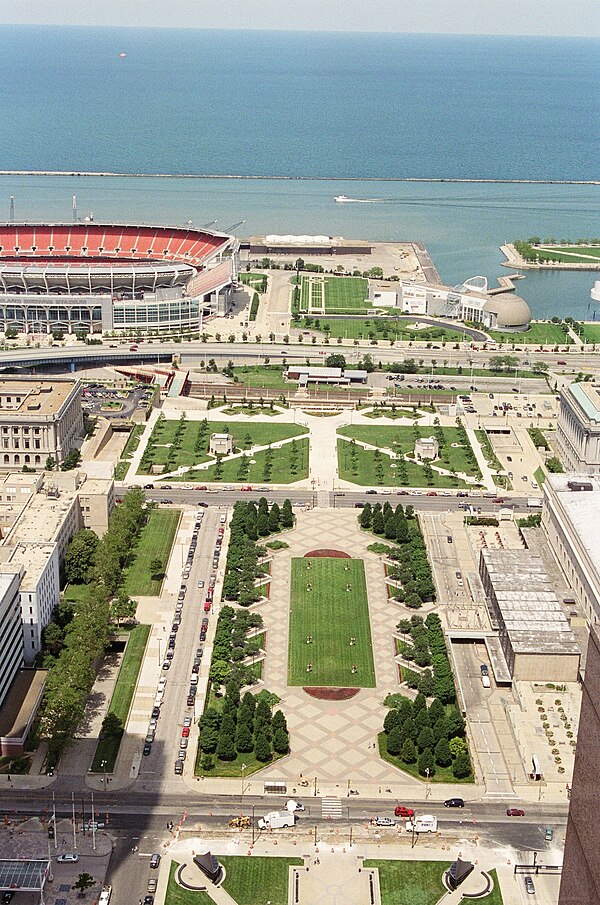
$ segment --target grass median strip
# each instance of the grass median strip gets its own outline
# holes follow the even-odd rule
[[[119,718],[124,726],[126,722],[135,690],[140,669],[150,632],[150,626],[142,624],[135,627],[130,633],[116,683],[107,712],[112,712]],[[102,762],[106,760],[105,767],[107,772],[112,772],[118,754],[121,738],[115,736],[99,740],[91,769],[95,772],[103,771]]]
[[[124,593],[135,597],[143,595],[159,595],[163,578],[153,578],[150,566],[153,559],[160,559],[164,569],[167,564],[180,516],[180,510],[169,511],[156,509],[151,512],[147,523],[141,531],[135,551],[135,559],[126,571],[123,589]]]

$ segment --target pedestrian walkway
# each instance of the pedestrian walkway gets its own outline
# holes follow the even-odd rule
[[[482,475],[482,480],[485,486],[488,491],[495,491],[496,487],[491,470],[483,453],[474,429],[467,427],[465,429],[478,465]]]
[[[341,800],[336,797],[323,797],[321,801],[322,809],[322,817],[326,819],[342,819],[342,807]]]

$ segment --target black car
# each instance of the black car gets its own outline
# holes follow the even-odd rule
[[[455,808],[464,808],[464,800],[458,797],[454,797],[444,801],[444,807]]]
[[[199,672],[199,662],[194,662],[192,666],[192,674],[198,674]]]
[[[373,489],[370,489],[364,492],[368,495],[377,495],[377,491]]]
[[[156,719],[160,716],[160,707],[156,706],[152,708],[151,717],[151,718]]]
[[[191,685],[188,692],[188,695],[194,698],[196,697],[197,690],[197,686],[195,685]]]
[[[144,744],[143,751],[143,755],[146,756],[150,755],[152,748],[152,743],[147,742]]]
[[[202,630],[199,637],[200,641],[202,642],[206,640],[206,630],[202,629]]]
[[[187,706],[190,707],[194,706],[195,700],[195,696],[193,695],[188,695],[187,698]]]
[[[145,905],[153,905],[154,901],[154,896],[149,894],[145,896],[143,901]]]
[[[14,892],[10,891],[7,891],[3,893],[1,901],[2,903],[6,903],[6,905],[11,902],[14,897]]]
[[[179,623],[177,622],[173,622],[172,627],[172,633],[176,633],[179,629]]]
[[[195,658],[199,660],[202,658],[203,654],[203,648],[198,648],[196,649]]]
[[[209,504],[207,502],[203,501],[200,501],[196,504],[200,507],[204,508],[208,508]]]

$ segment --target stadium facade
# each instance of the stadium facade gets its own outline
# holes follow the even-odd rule
[[[197,331],[202,329],[203,318],[212,313],[224,313],[229,305],[232,284],[237,276],[238,241],[232,236],[202,229],[174,227],[77,222],[72,224],[44,223],[12,223],[0,225],[0,329],[32,333],[51,333],[54,329],[70,333]]]

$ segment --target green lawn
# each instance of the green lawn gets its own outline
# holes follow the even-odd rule
[[[300,858],[266,857],[253,855],[249,857],[237,856],[219,856],[219,860],[227,872],[222,885],[224,889],[240,905],[263,905],[268,900],[274,905],[288,905],[289,868],[295,866],[302,868],[304,861]],[[168,905],[172,905],[171,900],[167,898]]]
[[[361,425],[343,428],[338,431],[338,436],[368,443],[379,448],[380,452],[378,473],[376,450],[366,450],[362,446],[338,441],[338,467],[342,478],[361,485],[379,484],[383,486],[395,486],[402,483],[406,486],[428,486],[422,465],[404,461],[406,480],[402,480],[401,461],[391,459],[389,452],[413,456],[416,436],[425,437],[436,434],[436,429],[418,425],[408,426],[369,426]],[[477,478],[481,475],[469,444],[463,447],[459,427],[442,427],[445,441],[440,458],[433,460],[432,464]],[[433,469],[432,487],[442,487],[464,486],[451,475],[441,475]]]
[[[144,655],[151,626],[142,624],[137,626],[130,632],[120,669],[107,712],[113,711],[122,721],[124,727],[125,725],[135,690],[139,672]],[[107,773],[113,771],[120,744],[120,739],[108,738],[99,741],[91,768],[93,772],[102,772],[102,761],[105,760]]]
[[[375,687],[375,680],[368,603],[363,560],[326,558],[294,558],[292,562],[292,572],[288,666],[288,684],[298,686]],[[312,636],[314,642],[306,644],[307,636]],[[305,671],[309,662],[313,667],[311,672]],[[350,645],[350,637],[356,638],[356,644]],[[358,672],[352,673],[353,665],[358,666]]]
[[[544,260],[556,260],[566,263],[587,263],[596,264],[600,263],[600,247],[596,246],[543,246],[541,249],[536,247],[536,251],[540,258]]]
[[[233,370],[234,376],[238,378],[237,383],[245,386],[258,388],[285,389],[296,385],[298,381],[290,381],[285,379],[284,374],[284,369],[279,365],[263,365],[261,366],[247,366],[235,367]]]
[[[314,318],[304,319],[303,328],[323,332],[326,323],[329,327],[330,336],[334,338],[340,337],[348,339],[387,339],[425,342],[435,340],[457,342],[465,340],[465,334],[460,331],[436,326],[432,326],[417,330],[410,329],[410,321],[405,321],[390,317],[350,318],[341,318],[329,319],[322,315],[317,317],[318,327]]]
[[[525,344],[552,345],[564,345],[573,343],[571,337],[565,334],[560,324],[544,323],[539,323],[531,323],[527,331],[515,333],[502,333],[498,331],[488,331],[490,336],[499,343],[520,345]]]
[[[377,461],[375,450],[367,450],[360,446],[353,447],[349,441],[338,440],[337,450],[339,474],[340,478],[361,486],[370,486],[393,487],[402,486],[420,488],[443,489],[454,488],[463,489],[471,485],[451,475],[443,475],[433,469],[431,483],[428,482],[422,465],[405,461],[405,472],[398,468],[399,463],[383,452]]]
[[[299,437],[308,434],[307,428],[299,425],[262,422],[249,423],[245,422],[231,422],[224,418],[222,422],[213,421],[209,423],[208,429],[204,434],[200,453],[195,450],[200,422],[185,422],[181,443],[171,461],[169,469],[174,471],[181,466],[191,466],[215,460],[207,453],[211,433],[229,432],[232,436],[234,448],[241,450],[250,450],[252,446],[272,444],[288,438]],[[147,473],[151,464],[165,465],[169,458],[169,448],[163,444],[171,442],[179,423],[173,420],[164,420],[158,437],[154,431],[144,456],[147,468],[140,468],[139,473]],[[208,476],[214,472],[210,469],[205,471],[186,473],[178,479],[182,480],[214,480]],[[223,467],[237,471],[239,463],[224,463]],[[236,478],[229,476],[223,480],[232,481]],[[300,478],[288,478],[288,480],[297,480]]]
[[[540,488],[541,488],[546,479],[546,473],[542,467],[543,466],[539,466],[534,473],[534,478],[538,484]]]
[[[304,479],[308,477],[309,438],[300,438],[296,444],[296,465],[294,473],[291,467],[291,444],[287,444],[280,448],[273,448],[271,452],[271,472],[265,472],[268,454],[266,450],[249,454],[249,461],[247,470],[240,472],[241,458],[221,462],[221,472],[219,477],[215,464],[206,469],[192,470],[177,478],[172,478],[168,480],[232,483],[237,482],[254,484],[274,481],[279,484],[290,483]],[[248,425],[244,425],[247,432]],[[249,464],[251,460],[255,464]]]
[[[142,528],[135,550],[135,558],[126,571],[124,580],[123,591],[131,596],[159,595],[163,578],[153,579],[150,572],[150,563],[155,558],[160,558],[165,569],[167,564],[180,516],[180,510],[155,510],[150,513],[147,524]]]
[[[222,409],[223,414],[229,416],[243,414],[250,417],[259,416],[257,415],[272,417],[281,414],[281,408],[275,408],[271,409],[269,406],[251,405],[232,405]]]
[[[365,312],[372,306],[368,299],[368,282],[365,278],[351,277],[335,277],[316,274],[311,276],[301,275],[301,294],[300,311],[308,311],[309,307],[310,288],[312,285],[312,307],[324,306],[325,310],[332,312],[353,312],[360,313]]]
[[[480,905],[503,905],[503,899],[500,888],[497,872],[494,868],[488,872],[494,883],[494,888],[489,894],[481,898],[474,900]]]
[[[382,905],[435,905],[446,891],[442,879],[444,872],[450,867],[450,862],[443,861],[381,860],[366,859],[363,863],[364,868],[378,868]]]
[[[600,324],[596,323],[597,324],[583,324],[583,340],[587,343],[600,343]]]
[[[274,753],[272,759],[266,763],[257,760],[253,752],[241,754],[237,754],[236,758],[232,760],[222,760],[218,758],[215,759],[215,766],[210,770],[204,770],[201,765],[201,753],[199,747],[196,753],[195,776],[217,777],[234,778],[242,776],[241,766],[245,764],[243,775],[247,777],[267,767],[271,767],[282,755]],[[214,699],[209,700],[209,706],[214,706]]]
[[[168,885],[165,898],[165,902],[169,905],[214,905],[214,901],[205,891],[199,891],[187,890],[179,886],[176,882],[175,875],[180,866],[178,862],[172,861],[170,869]],[[198,872],[199,877],[202,875]]]

